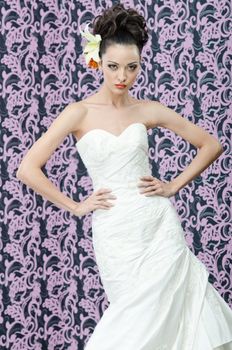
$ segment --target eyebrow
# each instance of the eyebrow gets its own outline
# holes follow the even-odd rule
[[[138,61],[135,61],[128,63],[128,65],[135,63],[138,63]],[[116,64],[119,64],[116,62],[107,60],[109,61],[106,62],[112,62]]]

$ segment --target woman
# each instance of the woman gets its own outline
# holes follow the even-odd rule
[[[200,174],[205,169],[223,152],[222,147],[218,140],[199,127],[158,102],[134,99],[127,93],[135,81],[140,69],[142,48],[148,39],[146,24],[144,18],[133,9],[125,9],[123,5],[117,4],[95,18],[92,35],[87,28],[82,34],[89,41],[85,49],[86,61],[90,67],[102,69],[104,81],[99,91],[90,97],[78,102],[69,104],[54,121],[47,131],[32,147],[23,160],[17,172],[18,178],[50,201],[78,216],[93,212],[92,225],[94,250],[102,282],[110,303],[86,345],[85,350],[191,350],[232,349],[232,311],[224,300],[208,281],[208,273],[205,267],[192,253],[186,244],[179,218],[169,198]],[[63,194],[43,175],[41,168],[64,139],[70,132],[78,139],[76,146],[86,166],[93,183],[94,192],[84,201],[77,203]],[[152,176],[149,165],[147,128],[166,127],[200,149],[191,164],[178,176],[170,182],[163,182]]]

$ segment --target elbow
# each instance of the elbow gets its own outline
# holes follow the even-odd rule
[[[22,160],[21,161],[16,172],[16,178],[22,181],[23,181],[23,179],[25,176],[26,169],[29,168],[25,165],[25,161],[24,159]]]
[[[221,143],[217,140],[215,140],[210,146],[210,147],[214,153],[216,158],[218,158],[224,151],[224,149]]]
[[[20,163],[22,164],[20,164],[16,173],[16,178],[20,180],[25,183],[26,181],[26,180],[28,173],[28,169],[32,169],[30,168],[32,167],[23,162]]]
[[[23,161],[19,166],[16,172],[16,178],[20,180],[21,181],[26,184],[30,182],[33,177],[34,179],[34,174],[37,173],[38,170],[41,170],[41,168],[37,165],[29,163],[27,163]]]
[[[218,156],[220,156],[224,151],[224,149],[221,143],[219,142],[217,142],[215,148],[216,146],[216,151]]]
[[[23,171],[21,167],[19,167],[16,173],[16,178],[22,181],[23,182],[25,178],[25,171]]]
[[[202,147],[207,149],[208,153],[211,154],[216,160],[224,151],[224,149],[222,145],[218,140],[214,138],[214,139],[209,141],[209,142],[204,143]]]

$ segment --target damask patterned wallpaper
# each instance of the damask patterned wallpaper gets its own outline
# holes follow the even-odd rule
[[[0,349],[22,350],[53,349],[81,350],[89,337],[108,304],[101,282],[92,246],[91,215],[80,218],[58,208],[18,180],[15,175],[20,161],[29,148],[45,131],[67,104],[87,97],[99,88],[103,80],[100,72],[86,67],[81,45],[81,39],[78,27],[91,20],[105,8],[111,6],[115,1],[68,0],[64,1],[47,0],[35,1],[1,0],[0,74],[1,156],[1,191],[0,214],[1,218],[0,241],[1,249],[0,276],[1,282],[0,305]],[[231,182],[231,117],[232,113],[231,64],[232,47],[231,24],[231,4],[230,0],[212,1],[136,1],[121,1],[127,7],[134,7],[146,18],[150,34],[150,39],[143,51],[142,71],[130,92],[136,98],[158,100],[214,135],[223,144],[224,152],[213,164],[172,198],[184,229],[186,242],[195,255],[203,262],[210,273],[210,281],[232,308],[232,277]],[[92,182],[77,151],[74,138],[70,134],[49,160],[42,170],[65,194],[81,202],[92,193]],[[184,170],[196,154],[197,149],[166,128],[149,129],[149,154],[153,175],[165,180],[170,180]]]

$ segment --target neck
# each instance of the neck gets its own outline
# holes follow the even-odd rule
[[[121,92],[123,91],[118,91],[118,93],[112,92],[104,83],[97,94],[100,103],[115,107],[116,109],[120,108],[125,107],[132,103],[133,99],[128,93],[128,91],[126,91],[126,93]]]

